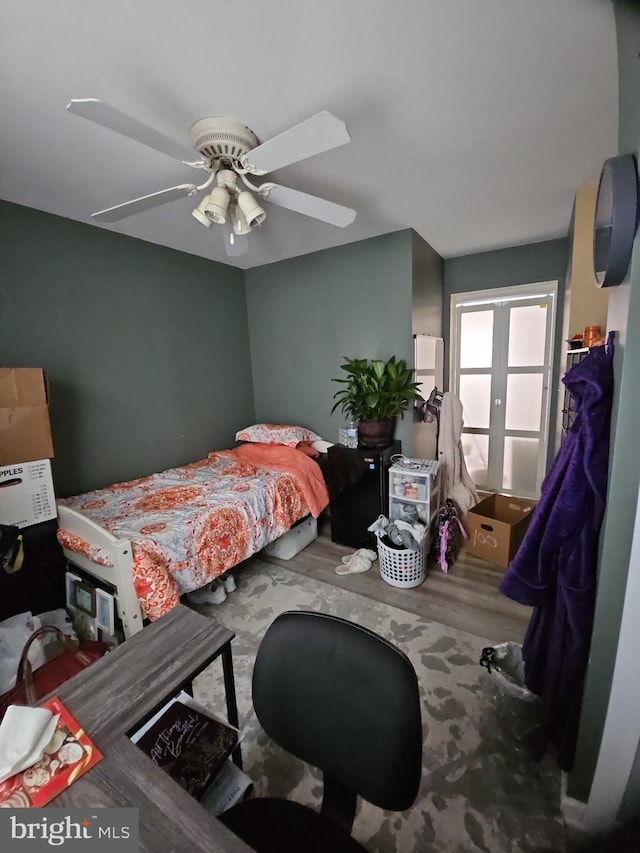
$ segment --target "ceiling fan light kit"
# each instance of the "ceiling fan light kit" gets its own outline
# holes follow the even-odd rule
[[[203,225],[207,228],[210,228],[213,223],[213,219],[206,214],[206,207],[209,201],[209,196],[205,195],[196,208],[192,211],[192,215]]]
[[[230,219],[231,229],[224,239],[228,254],[239,254],[241,245],[246,252],[245,235],[265,221],[266,213],[254,193],[262,200],[339,227],[345,227],[354,221],[356,214],[354,210],[318,197],[269,182],[256,187],[248,180],[247,175],[262,175],[348,143],[350,139],[345,123],[325,110],[260,145],[252,129],[235,119],[223,117],[209,117],[198,120],[190,127],[190,141],[200,160],[186,160],[185,148],[154,129],[97,99],[71,100],[67,107],[70,112],[177,159],[185,165],[208,172],[208,178],[203,184],[183,184],[143,196],[92,214],[95,221],[112,223],[180,198],[193,195],[209,187],[215,180],[216,186],[198,202],[191,214],[208,229],[212,223],[223,225]],[[238,189],[239,178],[246,188]],[[244,239],[233,241],[233,234]]]
[[[266,213],[251,193],[247,191],[243,191],[238,194],[237,203],[240,210],[248,224],[252,228],[263,223],[266,218]]]
[[[227,189],[221,186],[217,186],[212,191],[208,197],[205,207],[205,212],[212,220],[215,224],[225,224],[227,216],[226,216],[230,201],[230,195]]]

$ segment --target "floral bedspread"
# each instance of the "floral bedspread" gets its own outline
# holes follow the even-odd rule
[[[233,458],[233,453],[210,453],[207,459],[160,473],[57,501],[86,515],[117,537],[132,541],[134,584],[144,615],[154,621],[178,604],[180,595],[200,588],[230,568],[245,560],[291,528],[294,523],[309,512],[302,485],[293,474],[253,466]],[[111,557],[88,543],[60,528],[58,538],[63,547],[85,555],[94,562],[109,566]]]

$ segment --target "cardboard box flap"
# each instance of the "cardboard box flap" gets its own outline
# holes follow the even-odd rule
[[[47,392],[44,371],[40,368],[0,368],[0,465],[8,465],[50,458],[54,455],[49,419]]]
[[[48,401],[44,374],[41,368],[0,368],[0,407],[16,407],[46,405]]]
[[[516,524],[529,515],[535,506],[535,501],[504,495],[494,494],[482,501],[468,511],[470,512],[490,518],[498,522],[502,522],[509,525]]]

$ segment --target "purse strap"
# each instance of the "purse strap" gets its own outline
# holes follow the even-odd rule
[[[65,650],[72,653],[84,667],[89,666],[91,662],[91,658],[81,651],[77,645],[62,631],[58,627],[45,625],[34,631],[27,641],[23,649],[18,666],[17,675],[17,683],[23,682],[26,698],[29,703],[33,704],[37,701],[32,666],[28,658],[28,654],[31,646],[39,637],[51,632],[55,633]]]

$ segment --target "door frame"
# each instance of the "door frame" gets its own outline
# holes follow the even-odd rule
[[[546,471],[551,433],[550,419],[552,407],[554,364],[555,366],[555,337],[558,306],[558,296],[559,284],[557,280],[551,280],[524,284],[453,293],[450,298],[450,320],[449,389],[455,390],[455,377],[459,344],[458,335],[458,308],[464,306],[475,306],[501,304],[508,302],[527,302],[538,296],[547,298],[551,297],[547,318],[547,333],[549,337],[549,354],[546,381],[543,386],[543,409],[541,421],[540,447],[536,480],[538,490]],[[496,379],[492,373],[492,397],[504,397],[504,389],[496,387]],[[497,329],[499,336],[508,335],[508,328]],[[494,354],[496,345],[496,339],[494,335]],[[489,465],[491,465],[491,454],[489,454]],[[496,491],[506,491],[501,488]]]

